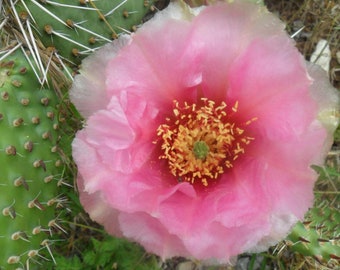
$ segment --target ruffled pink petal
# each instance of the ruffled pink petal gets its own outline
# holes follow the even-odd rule
[[[160,123],[160,121],[164,121],[163,116],[159,114],[160,109],[157,105],[152,103],[148,101],[145,97],[134,94],[127,91],[122,91],[119,96],[120,105],[123,109],[130,126],[132,127],[135,133],[136,138],[135,143],[142,143],[144,142],[152,145],[152,139],[150,143],[150,138],[155,138],[156,140],[156,130]],[[151,149],[148,151],[139,151],[142,152],[147,153],[151,151]],[[114,109],[114,107],[111,108]]]
[[[226,95],[226,91],[229,87],[229,82],[232,77],[230,71],[234,62],[243,52],[254,38],[259,39],[274,35],[283,36],[283,24],[276,18],[263,10],[258,12],[259,6],[250,5],[246,3],[237,2],[228,5],[222,4],[217,4],[204,10],[193,20],[192,33],[192,43],[201,43],[204,48],[203,59],[204,65],[202,65],[203,78],[202,85],[204,96],[214,100],[225,100]]]
[[[192,97],[191,87],[201,82],[200,59],[199,43],[192,43],[189,36],[190,24],[184,21],[171,20],[156,27],[153,25],[142,29],[133,36],[133,42],[128,46],[112,61],[108,64],[107,71],[107,87],[110,94],[116,94],[120,91],[125,90],[132,94],[142,97],[152,103],[156,103],[161,108],[165,106],[164,110],[168,109],[175,97]],[[155,96],[155,92],[160,93]],[[154,41],[157,36],[157,42]]]
[[[110,102],[108,110],[100,110],[95,113],[87,122],[88,127],[87,130],[87,135],[95,141],[104,145],[104,147],[108,147],[113,150],[125,149],[129,147],[134,140],[134,132],[128,123],[127,118],[118,101],[114,96]],[[113,130],[112,127],[116,127]]]
[[[269,230],[261,237],[259,241],[256,242],[256,245],[248,240],[247,246],[244,247],[245,252],[249,252],[253,253],[266,251],[268,248],[268,246],[272,246],[276,245],[279,239],[283,239],[286,237],[298,220],[293,214],[273,213],[268,216],[268,221]]]
[[[101,185],[100,179],[103,179],[104,171],[101,162],[100,158],[97,154],[95,148],[90,146],[86,141],[86,134],[84,130],[77,132],[76,137],[72,143],[73,156],[76,163],[78,167],[78,181],[81,186],[88,192],[92,193],[99,189],[96,187]],[[97,188],[90,189],[94,186]],[[90,188],[87,187],[90,186]]]
[[[187,248],[193,256],[202,260],[207,260],[214,259],[221,263],[229,263],[233,256],[235,256],[246,250],[249,245],[253,246],[257,242],[264,232],[269,231],[268,224],[265,220],[261,222],[256,221],[250,221],[251,225],[247,225],[227,228],[222,224],[218,222],[214,222],[210,223],[209,227],[202,227],[200,234],[193,234],[186,238],[182,238]],[[247,237],[243,236],[247,235]]]
[[[127,42],[102,50],[106,52],[113,51],[108,57],[93,58],[97,68],[92,79],[90,72],[94,66],[90,58],[72,91],[72,99],[87,119],[85,128],[78,132],[73,144],[74,157],[79,169],[78,181],[81,201],[92,218],[103,224],[110,233],[121,235],[140,243],[149,251],[158,254],[164,259],[174,256],[192,256],[198,259],[226,263],[234,256],[245,251],[262,251],[285,236],[296,221],[301,218],[312,203],[313,195],[312,188],[317,175],[310,168],[310,164],[321,164],[331,143],[331,134],[337,122],[335,116],[339,106],[339,99],[316,68],[309,68],[310,74],[318,80],[313,82],[307,75],[305,64],[289,38],[284,34],[282,23],[268,13],[257,10],[257,6],[245,3],[236,2],[231,4],[220,3],[206,8],[196,17],[200,10],[181,9],[179,4],[174,3],[165,11],[146,24]],[[228,170],[213,184],[206,188],[199,189],[188,183],[179,183],[169,171],[165,160],[158,160],[161,150],[156,147],[157,129],[172,112],[173,100],[194,102],[201,97],[206,97],[217,102],[226,101],[229,107],[238,102],[238,111],[230,116],[231,120],[240,125],[254,140],[246,149],[245,154],[236,160],[233,168]],[[257,119],[249,125],[244,124],[253,118]],[[92,87],[99,88],[91,93]]]
[[[310,165],[314,164],[322,164],[324,156],[320,154],[324,147],[324,141],[327,135],[324,129],[314,123],[299,136],[292,137],[288,140],[280,140],[280,138],[271,140],[258,137],[256,143],[255,141],[248,151],[248,155],[260,159],[266,160],[266,163],[270,166],[281,168],[289,171],[297,176],[304,172],[310,173],[309,172]]]
[[[83,182],[80,177],[78,180],[78,188],[80,201],[82,205],[87,211],[89,214],[91,219],[103,225],[107,231],[107,232],[112,234],[118,237],[123,237],[122,232],[118,218],[120,211],[112,208],[113,207],[106,203],[103,197],[102,193],[98,192],[91,193],[84,191]]]
[[[183,244],[182,239],[175,235],[170,234],[159,222],[157,218],[144,213],[121,213],[119,220],[121,225],[124,229],[124,236],[139,242],[145,247],[147,251],[155,253],[159,255],[163,259],[164,259],[176,256],[185,256],[190,257],[191,255],[186,249]]]
[[[83,60],[80,72],[81,76],[76,76],[71,89],[70,90],[70,98],[72,102],[77,108],[84,118],[88,118],[90,115],[106,106],[108,99],[105,89],[106,89],[105,84],[106,79],[104,71],[109,60],[117,55],[120,50],[130,42],[130,36],[126,35],[122,35],[120,38],[105,46],[95,53]],[[110,57],[106,56],[110,55]]]
[[[229,101],[238,101],[240,106],[244,109],[242,113],[253,115],[263,111],[267,113],[275,113],[282,114],[282,109],[278,110],[272,110],[279,105],[282,107],[288,106],[284,115],[288,114],[303,113],[304,110],[299,110],[299,107],[310,110],[308,104],[303,104],[296,108],[292,112],[292,107],[289,103],[295,100],[293,95],[309,96],[309,87],[311,83],[307,76],[305,65],[301,55],[297,52],[292,43],[287,37],[275,36],[264,39],[256,39],[249,45],[235,62],[230,71],[230,86],[227,97]],[[313,118],[309,111],[305,112],[306,117]],[[312,104],[313,100],[307,98],[306,102]],[[277,119],[277,123],[281,123],[281,119]],[[277,100],[282,98],[281,104]],[[287,93],[291,95],[286,97]],[[287,122],[293,119],[289,118]],[[265,106],[273,106],[268,108]]]
[[[103,200],[103,206],[106,204],[120,211],[128,211],[135,206],[139,211],[139,207],[146,208],[146,202],[141,205],[136,205],[132,199],[135,195],[151,188],[149,184],[142,181],[138,182],[137,178],[133,182],[129,176],[118,171],[112,166],[103,162],[102,158],[97,151],[96,145],[90,142],[85,133],[78,132],[77,137],[73,143],[73,155],[78,165],[79,175],[79,182],[83,188],[82,192],[92,194],[99,191],[102,192],[100,196]],[[94,215],[102,220],[106,219],[106,217],[102,217],[96,214],[92,214],[89,208],[90,215]],[[117,154],[116,152],[111,150],[104,154],[112,155]],[[126,170],[130,170],[129,165]],[[122,165],[126,166],[127,162]],[[80,194],[81,197],[86,195]],[[119,166],[119,168],[123,168],[123,166]]]
[[[340,96],[338,92],[333,87],[330,83],[327,75],[325,71],[320,67],[314,64],[308,63],[307,68],[308,68],[308,72],[311,77],[313,82],[310,88],[311,94],[314,99],[318,105],[318,115],[317,119],[314,124],[316,126],[320,128],[320,124],[327,131],[326,138],[323,143],[323,147],[320,153],[319,160],[314,163],[321,165],[327,154],[333,142],[333,132],[338,126],[340,122]]]
[[[240,163],[232,170],[224,175],[220,180],[220,185],[219,189],[215,191],[216,195],[215,201],[213,194],[206,200],[206,210],[211,203],[215,216],[216,220],[228,228],[241,226],[249,223],[249,220],[255,221],[259,219],[262,220],[267,215],[270,208],[268,205],[268,199],[265,195],[263,187],[263,182],[265,181],[263,169],[256,161],[250,158],[244,160]],[[253,207],[246,207],[250,205]]]
[[[127,171],[131,170],[131,162],[129,154],[126,150],[133,141],[134,137],[133,131],[130,128],[127,123],[121,122],[124,120],[119,117],[119,112],[116,116],[114,112],[103,110],[104,111],[99,111],[89,118],[87,132],[79,131],[78,140],[82,138],[85,145],[80,151],[87,151],[84,149],[89,149],[94,152],[97,158],[95,163],[92,163],[92,166],[97,165],[98,168],[103,165],[108,167],[112,170],[121,171]],[[110,133],[112,125],[120,128],[120,129]],[[96,172],[89,172],[92,174]]]

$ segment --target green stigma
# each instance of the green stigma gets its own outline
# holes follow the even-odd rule
[[[205,143],[207,142],[201,141],[196,141],[194,144],[193,148],[193,152],[196,158],[198,159],[205,160],[209,152],[209,146]]]

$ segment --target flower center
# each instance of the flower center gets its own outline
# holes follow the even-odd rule
[[[205,141],[196,141],[193,146],[193,152],[196,158],[199,159],[204,160],[206,159],[209,152],[209,147]]]
[[[202,98],[199,106],[195,103],[190,105],[186,102],[181,106],[178,101],[174,101],[173,117],[166,118],[166,123],[159,126],[157,130],[157,134],[161,139],[161,145],[162,153],[158,158],[167,160],[170,172],[180,181],[187,181],[193,184],[199,180],[204,186],[208,186],[209,181],[216,179],[228,169],[233,167],[233,163],[240,155],[245,153],[245,146],[255,139],[245,135],[244,127],[248,125],[257,118],[254,118],[244,123],[237,125],[231,120],[231,116],[237,112],[238,106],[237,102],[230,110],[224,102],[217,106],[214,101]]]

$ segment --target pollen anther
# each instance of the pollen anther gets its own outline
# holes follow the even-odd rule
[[[165,118],[166,123],[160,125],[157,130],[157,134],[161,139],[161,145],[160,147],[163,152],[158,158],[168,160],[168,166],[170,171],[180,182],[185,181],[195,184],[197,180],[207,187],[210,181],[216,179],[228,169],[232,168],[235,161],[241,155],[245,153],[245,146],[249,144],[254,138],[247,136],[245,127],[257,119],[256,118],[240,123],[236,123],[232,115],[238,111],[238,101],[230,109],[224,101],[218,105],[213,101],[206,98],[201,98],[198,104],[188,104],[186,101],[182,106],[175,99],[174,103],[173,116]]]

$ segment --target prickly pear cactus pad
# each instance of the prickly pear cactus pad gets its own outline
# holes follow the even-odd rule
[[[62,183],[64,166],[58,152],[59,128],[57,104],[58,99],[53,91],[40,85],[22,50],[17,50],[0,62],[0,195],[0,269],[36,269],[33,265],[39,265],[39,260],[53,260],[52,250],[53,242],[50,240],[56,230],[64,230],[55,214],[56,208],[62,207],[63,201],[62,195],[58,195],[58,186]]]
[[[27,32],[34,31],[37,38],[41,39],[45,47],[55,47],[59,54],[71,62],[78,63],[81,58],[92,53],[99,47],[113,39],[117,38],[120,33],[132,33],[141,22],[144,16],[155,8],[153,4],[156,0],[126,0],[122,1],[110,0],[93,1],[89,0],[57,0],[53,1],[41,0],[24,0],[15,5],[11,2],[14,17],[19,21],[20,27],[28,30]]]
[[[340,219],[340,213],[334,208],[321,209],[313,208],[310,212],[309,218],[303,223],[299,222],[294,229],[288,239],[292,241],[291,249],[306,256],[312,256],[321,262],[327,262],[332,259],[336,260],[340,260],[340,249],[338,236]]]
[[[337,157],[330,154],[327,160],[327,166],[323,168],[322,167],[314,166],[313,167],[319,174],[319,178],[316,184],[315,197],[315,202],[314,207],[309,210],[303,222],[298,222],[287,239],[288,248],[293,251],[301,254],[306,257],[312,257],[320,264],[320,270],[322,266],[328,267],[327,269],[338,269],[340,261],[340,241],[339,237],[340,217],[338,194],[337,192],[333,192],[330,190],[339,190],[340,184],[340,175],[338,171],[339,165]]]

